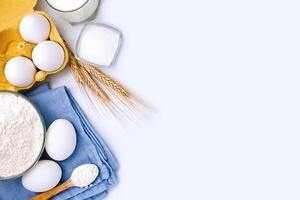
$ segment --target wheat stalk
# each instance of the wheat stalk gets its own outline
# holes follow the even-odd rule
[[[82,67],[81,63],[77,60],[72,52],[68,46],[70,61],[70,66],[75,77],[78,83],[82,85],[84,89],[85,87],[89,88],[89,90],[101,99],[101,100],[104,104],[111,112],[115,117],[117,117],[117,113],[115,104],[114,104],[109,96],[102,88],[92,76]]]
[[[123,86],[117,81],[108,75],[106,74],[98,68],[96,68],[96,67],[80,61],[82,66],[91,74],[101,81],[107,86],[113,89],[116,93],[121,95],[124,100],[132,105],[132,103],[130,103],[130,99],[135,100],[133,101],[137,102],[145,107],[150,108],[150,106],[142,100],[134,95],[127,89]]]
[[[110,97],[107,94],[94,80],[90,74],[83,68],[81,66],[80,70],[82,74],[85,78],[85,82],[88,87],[98,96],[104,101],[106,102],[111,101]]]
[[[84,63],[80,61],[82,65],[89,73],[94,75],[97,79],[101,81],[106,85],[109,87],[110,87],[118,93],[126,97],[130,97],[131,96],[129,91],[127,89],[112,78],[103,72],[99,69],[91,65]]]
[[[82,85],[84,85],[84,80],[83,76],[78,68],[76,60],[72,52],[68,49],[69,50],[70,66],[75,77],[76,81]]]
[[[83,89],[87,88],[98,97],[100,98],[102,103],[109,109],[114,116],[118,118],[117,113],[125,111],[117,105],[119,104],[113,101],[119,101],[126,108],[127,112],[129,111],[133,113],[137,111],[132,100],[135,100],[135,102],[138,102],[143,105],[147,105],[142,102],[137,98],[123,86],[118,82],[108,75],[103,72],[99,69],[94,66],[90,65],[79,60],[75,57],[68,45],[67,48],[69,53],[70,61],[70,66],[73,73],[77,82],[85,88]],[[128,115],[126,112],[122,114]]]
[[[94,82],[92,78],[89,74],[85,69],[81,67],[81,65],[75,57],[73,53],[67,45],[68,52],[69,50],[70,64],[71,68],[74,74],[76,79],[80,84],[88,86],[92,91],[104,101],[109,101],[110,99],[106,93]]]
[[[107,87],[111,89],[117,94],[116,97],[124,106],[132,112],[134,113],[138,110],[137,109],[134,104],[135,101],[146,107],[151,108],[143,101],[139,99],[130,92],[123,86],[118,82],[94,66],[85,63],[81,61],[79,61],[82,66],[91,74],[94,76],[97,81],[97,82],[101,82],[105,84]],[[134,101],[133,103],[132,100]]]

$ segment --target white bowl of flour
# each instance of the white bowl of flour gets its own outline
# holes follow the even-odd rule
[[[21,176],[35,165],[39,159],[43,151],[45,142],[45,127],[43,119],[40,113],[32,103],[24,96],[18,93],[6,91],[0,91],[0,180],[4,180],[13,179]]]

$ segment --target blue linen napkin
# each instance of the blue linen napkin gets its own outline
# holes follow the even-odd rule
[[[91,200],[95,199],[100,200],[106,197],[108,191],[113,185],[117,183],[116,171],[118,167],[117,161],[99,136],[93,129],[76,101],[65,86],[54,89],[49,88],[48,84],[45,84],[38,87],[29,93],[27,95],[34,105],[35,104],[40,111],[45,121],[47,128],[54,120],[62,118],[70,121],[75,127],[77,135],[77,145],[74,153],[66,160],[58,163],[62,169],[63,175],[60,183],[66,181],[71,175],[73,169],[82,164],[91,163],[96,164],[100,170],[100,174],[91,187],[85,188],[78,188],[74,187],[67,190],[52,198],[54,200]],[[15,179],[17,180],[0,181],[0,200],[27,200],[35,194],[22,187],[21,178]],[[46,159],[50,159],[48,155],[44,152],[41,160]]]

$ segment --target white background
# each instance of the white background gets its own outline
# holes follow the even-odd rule
[[[116,155],[121,167],[119,171],[120,184],[109,193],[108,200],[201,200],[295,200],[300,198],[300,164],[299,160],[300,148],[300,95],[300,28],[300,3],[295,0],[184,0],[103,0],[96,21],[112,25],[122,30],[125,39],[117,64],[105,71],[120,80],[153,105],[157,111],[138,124],[128,123],[122,125],[108,117],[101,117],[89,106],[90,102],[82,95],[68,69],[51,79],[52,86],[67,85],[87,113],[91,121]],[[55,19],[61,33],[73,47],[81,26],[72,27],[61,20]],[[47,9],[42,0],[38,8]]]

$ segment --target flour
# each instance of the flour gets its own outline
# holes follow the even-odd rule
[[[0,95],[0,178],[9,178],[20,174],[26,171],[37,159],[43,147],[44,135],[44,130],[43,123],[40,118],[38,113],[32,105],[26,100],[24,98],[8,92],[1,92]]]
[[[74,185],[78,187],[84,187],[88,186],[94,182],[94,181],[97,177],[99,173],[99,170],[97,166],[93,164],[85,164],[78,167],[72,172],[71,179]]]

